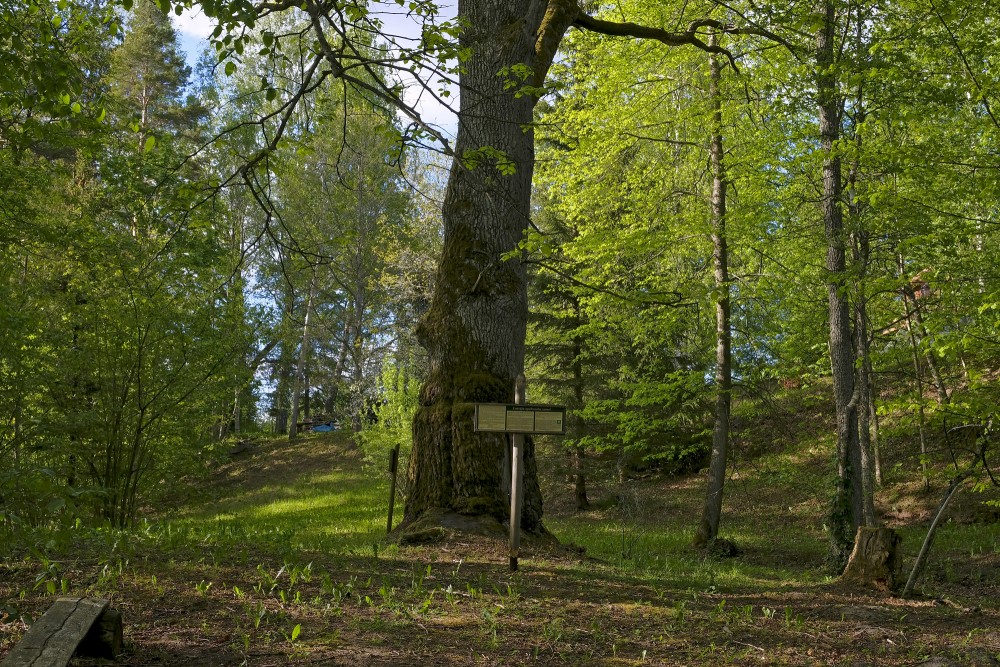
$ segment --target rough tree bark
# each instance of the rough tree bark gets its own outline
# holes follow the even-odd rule
[[[858,412],[859,394],[856,390],[855,357],[846,255],[846,236],[843,219],[842,200],[843,190],[841,160],[834,147],[840,138],[841,102],[835,70],[835,33],[836,19],[833,0],[820,0],[817,9],[820,26],[816,34],[817,98],[821,147],[823,152],[821,209],[827,243],[826,261],[829,313],[829,340],[836,414],[838,483],[828,519],[830,539],[830,562],[836,569],[843,569],[851,552],[856,530],[865,521],[863,467],[858,428]]]
[[[900,550],[900,538],[891,528],[862,526],[858,528],[849,562],[842,576],[842,580],[868,587],[874,587],[884,590],[895,590],[902,562]]]
[[[731,331],[730,320],[731,311],[726,226],[726,181],[722,127],[722,106],[720,89],[722,65],[717,54],[711,54],[709,91],[713,107],[710,164],[713,181],[711,197],[711,214],[715,287],[718,295],[716,301],[716,397],[714,413],[713,442],[708,475],[707,493],[701,520],[694,539],[695,546],[707,545],[716,539],[720,522],[728,454],[732,379]],[[717,36],[713,31],[709,43],[713,46],[717,45]]]
[[[847,208],[853,230],[851,237],[856,279],[854,310],[855,321],[854,326],[857,364],[856,387],[858,422],[858,441],[860,460],[858,474],[861,478],[863,515],[858,525],[872,526],[877,523],[874,502],[875,471],[880,469],[874,437],[873,417],[876,413],[874,402],[874,376],[870,353],[871,327],[868,312],[868,296],[866,290],[869,272],[871,253],[870,235],[865,226],[865,216],[869,209],[861,191],[864,186],[861,171],[861,157],[864,145],[862,133],[855,131],[853,139],[855,151],[848,173]],[[864,83],[858,83],[852,104],[855,125],[863,125],[867,117]],[[857,20],[855,27],[855,51],[860,52],[864,51],[863,21]]]
[[[504,435],[473,432],[473,403],[512,401],[514,381],[523,368],[527,305],[526,269],[519,259],[504,261],[504,255],[516,249],[529,220],[534,151],[531,123],[535,98],[529,95],[516,96],[502,72],[522,63],[532,69],[536,86],[542,83],[558,43],[572,19],[572,3],[551,7],[536,0],[459,0],[458,13],[468,24],[459,39],[472,52],[460,76],[461,95],[456,153],[443,205],[444,239],[432,304],[416,331],[429,356],[430,373],[422,389],[413,427],[414,443],[409,466],[410,489],[402,525],[405,536],[425,534],[428,528],[453,525],[466,530],[489,530],[508,520],[509,509],[502,479]],[[523,526],[525,533],[542,533],[542,504],[531,438],[525,438]]]

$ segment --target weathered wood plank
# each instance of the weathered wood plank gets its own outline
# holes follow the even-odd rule
[[[46,613],[31,626],[24,637],[0,664],[0,667],[65,667],[81,642],[91,628],[108,606],[108,601],[91,598],[59,598]]]

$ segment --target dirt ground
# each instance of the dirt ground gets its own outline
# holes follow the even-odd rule
[[[842,665],[846,667],[921,665],[1000,665],[1000,556],[996,553],[952,554],[928,573],[928,596],[904,601],[888,593],[848,589],[837,582],[789,583],[762,579],[734,588],[709,584],[685,571],[632,573],[545,538],[526,541],[517,573],[510,572],[505,544],[483,537],[457,537],[436,545],[416,547],[373,546],[370,552],[345,554],[301,553],[294,563],[252,544],[223,551],[208,543],[179,551],[145,543],[126,558],[110,560],[84,542],[61,562],[61,576],[72,583],[69,593],[107,596],[125,618],[125,650],[116,663],[123,666],[176,665],[192,666],[365,665]],[[287,479],[288,484],[316,467],[357,465],[358,455],[307,441],[297,449],[261,450],[218,469],[207,497]],[[35,582],[44,581],[45,564],[37,559],[0,562],[0,597],[18,612],[0,621],[0,659],[22,635],[28,619],[41,615],[53,599]],[[649,512],[688,511],[699,501],[696,481],[653,479],[637,482],[658,499]],[[786,522],[755,508],[750,514],[732,520],[775,534],[775,544],[782,544],[781,530],[799,530],[792,512]],[[772,549],[749,549],[733,561],[705,561],[704,566],[723,572],[731,563],[764,564],[776,558]],[[552,517],[570,512],[570,484],[550,483]],[[76,665],[109,664],[78,657]]]

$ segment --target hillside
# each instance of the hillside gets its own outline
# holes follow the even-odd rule
[[[821,521],[829,451],[801,418],[778,427],[789,415],[778,410],[770,415],[770,449],[754,434],[753,456],[735,462],[723,530],[744,552],[736,558],[706,560],[687,546],[702,492],[696,477],[666,480],[656,476],[592,486],[593,511],[579,515],[570,511],[571,488],[558,475],[547,474],[548,525],[567,548],[547,539],[526,544],[519,573],[509,573],[504,544],[483,538],[457,537],[433,546],[403,548],[383,542],[387,488],[385,474],[368,466],[340,435],[308,436],[295,443],[264,441],[216,469],[190,502],[127,533],[81,531],[68,537],[49,561],[34,555],[0,564],[0,595],[19,616],[37,617],[52,601],[46,590],[110,597],[126,618],[126,650],[120,665],[567,665],[689,665],[748,664],[913,665],[933,655],[965,665],[992,665],[1000,649],[999,532],[995,523],[954,523],[942,530],[921,598],[908,601],[841,587],[823,571],[824,542]],[[922,511],[935,500],[926,494],[893,513],[911,559],[922,536]],[[22,620],[7,615],[0,627],[0,657],[24,631]]]

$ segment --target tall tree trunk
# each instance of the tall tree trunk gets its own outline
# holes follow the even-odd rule
[[[509,509],[502,482],[504,435],[473,432],[474,402],[512,402],[515,377],[523,370],[527,307],[526,270],[517,258],[505,262],[504,256],[517,248],[529,221],[534,150],[531,126],[535,100],[529,95],[518,96],[501,73],[521,64],[533,69],[535,86],[542,83],[555,50],[572,17],[546,11],[547,3],[534,0],[459,0],[458,15],[467,23],[459,41],[471,53],[460,74],[460,108],[456,151],[443,206],[444,240],[431,307],[418,327],[418,335],[429,356],[429,375],[420,392],[420,405],[414,417],[414,443],[408,473],[411,485],[402,526],[415,530],[420,519],[439,525],[457,514],[481,516],[483,526],[508,520]],[[531,438],[526,438],[524,458],[524,500],[521,525],[524,532],[542,532],[542,505]]]
[[[330,387],[328,391],[324,409],[328,417],[335,418],[334,414],[342,380],[342,375],[346,367],[346,363],[350,345],[353,318],[349,312],[345,318],[343,334],[341,342],[336,364],[332,375]],[[339,415],[335,417],[339,420]]]
[[[869,235],[865,228],[863,216],[867,209],[859,195],[860,158],[862,154],[863,142],[861,133],[854,131],[855,155],[850,167],[848,177],[848,208],[854,231],[851,235],[853,254],[857,278],[854,306],[854,336],[858,363],[855,392],[857,397],[859,464],[855,475],[860,478],[862,491],[861,500],[862,515],[857,524],[863,526],[874,526],[878,523],[874,505],[875,476],[873,469],[879,467],[873,454],[872,419],[874,412],[873,385],[874,380],[870,352],[870,324],[867,307],[868,301],[866,290],[871,252]],[[863,124],[866,118],[863,86],[859,84],[853,104],[856,124]],[[862,23],[859,19],[856,28],[856,52],[863,52]]]
[[[710,58],[710,92],[713,108],[710,166],[713,180],[711,199],[711,216],[715,286],[717,294],[716,305],[716,397],[714,413],[713,442],[709,468],[707,492],[702,518],[693,542],[699,546],[710,543],[717,537],[721,515],[727,463],[730,421],[732,366],[731,354],[730,295],[726,225],[726,180],[722,131],[721,64],[718,55],[712,54]],[[713,31],[709,43],[712,47],[717,45],[717,36]]]
[[[304,380],[302,394],[302,401],[303,405],[302,410],[303,416],[305,420],[309,420],[311,416],[311,392],[310,388],[311,384],[307,368]]]
[[[363,422],[368,407],[363,386],[365,357],[365,350],[363,333],[363,322],[367,306],[366,299],[367,292],[360,278],[355,287],[354,315],[355,323],[351,345],[352,375],[352,385],[356,394],[353,401],[352,426],[354,432],[359,433],[363,427]]]
[[[366,268],[366,257],[368,253],[368,240],[370,228],[373,222],[368,206],[364,178],[359,177],[355,188],[356,248],[351,261],[353,282],[353,307],[354,328],[351,346],[353,400],[352,427],[354,432],[358,433],[362,430],[368,409],[366,392],[363,387],[365,358],[364,324],[368,305],[368,272]],[[360,175],[365,172],[366,153],[359,153],[357,157],[358,162],[356,166]]]
[[[862,489],[861,503],[862,513],[859,524],[863,526],[875,526],[878,522],[874,506],[875,466],[874,461],[871,417],[873,412],[872,371],[869,344],[869,322],[867,310],[867,302],[862,285],[854,305],[857,354],[860,361],[857,380],[857,397],[859,465],[856,475],[860,478]],[[866,257],[862,263],[868,262]]]
[[[900,280],[905,281],[901,290],[904,303],[904,313],[911,343],[922,350],[922,355],[931,377],[936,394],[938,405],[946,405],[951,401],[931,345],[931,338],[924,321],[919,298],[912,281],[917,279],[920,274],[907,282],[907,270],[904,257],[900,252],[897,256],[897,262]],[[914,353],[921,356],[919,349]]]
[[[574,402],[573,409],[578,413],[583,408],[584,394],[582,356],[583,352],[583,337],[574,332],[572,350],[573,394]],[[585,449],[581,444],[573,447],[573,468],[575,480],[574,496],[577,510],[587,510],[590,506],[587,492],[584,462],[585,456]],[[574,316],[573,321],[574,329],[578,330],[582,322],[581,310],[579,300],[573,295]],[[583,418],[577,413],[574,417],[574,430],[573,437],[578,440],[583,435]]]
[[[241,396],[243,388],[241,383],[237,383],[236,387],[234,391],[232,421],[234,434],[238,436],[242,433],[242,415]]]
[[[917,334],[913,308],[917,308],[917,299],[914,291],[909,283],[905,283],[902,290],[904,311],[904,320],[910,344],[912,361],[916,386],[916,397],[918,409],[918,436],[920,452],[920,466],[922,473],[925,490],[930,488],[928,473],[928,458],[926,418],[924,403],[924,384],[923,371],[920,361],[920,341]],[[900,279],[906,280],[906,268],[903,256],[899,253],[897,260]],[[930,367],[935,368],[932,355],[926,355]],[[944,402],[947,402],[947,392],[942,390],[944,397]],[[939,392],[939,403],[942,396]],[[938,386],[943,388],[943,383]]]
[[[879,486],[884,486],[884,479],[882,463],[879,416],[875,408],[873,399],[870,409],[871,410],[870,417],[872,425],[872,443],[875,485]]]
[[[311,277],[307,300],[305,306],[305,311],[295,379],[292,394],[292,407],[288,433],[290,441],[298,435],[298,423],[300,404],[300,397],[303,391],[306,377],[306,365],[308,358],[308,349],[310,341],[310,321],[316,289],[315,280],[315,274]]]
[[[904,308],[905,322],[911,349],[911,358],[913,366],[918,410],[918,436],[920,452],[920,465],[925,489],[929,489],[928,464],[928,455],[926,431],[926,419],[924,405],[923,372],[920,362],[919,345],[914,329],[914,325],[908,299],[904,292]]]
[[[292,367],[294,363],[294,348],[289,341],[289,329],[294,316],[294,293],[290,286],[284,296],[284,301],[282,335],[280,339],[280,351],[277,366],[277,381],[273,397],[273,408],[275,416],[275,422],[274,433],[281,435],[286,434],[288,430],[288,424],[290,401],[290,395],[293,383],[292,378]]]
[[[830,351],[836,414],[837,468],[837,486],[828,518],[831,564],[839,570],[845,565],[852,549],[856,529],[864,517],[860,450],[858,434],[857,395],[855,388],[855,355],[849,299],[849,279],[846,262],[846,243],[842,206],[842,177],[841,160],[834,147],[840,137],[840,97],[835,70],[835,13],[833,0],[820,0],[816,8],[821,23],[816,35],[817,95],[821,148],[823,152],[821,208],[827,244],[826,265],[828,290]]]
[[[289,406],[288,396],[291,377],[291,358],[286,353],[283,346],[282,352],[279,357],[278,380],[273,396],[274,416],[275,414],[274,433],[281,435],[285,434],[288,428]]]
[[[919,332],[921,340],[928,342],[923,346],[923,355],[931,377],[936,394],[938,405],[946,405],[951,401],[931,345],[931,337],[924,322],[920,302],[912,291],[908,291],[907,295],[911,300],[913,320]]]

